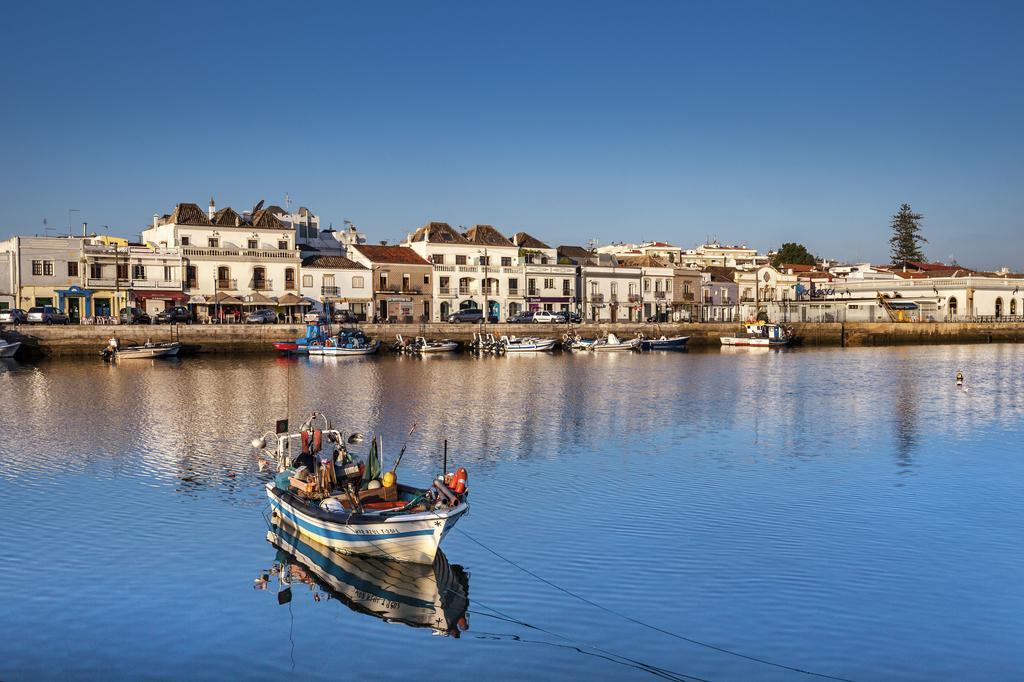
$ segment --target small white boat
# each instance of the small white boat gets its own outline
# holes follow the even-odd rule
[[[456,351],[459,347],[459,343],[450,339],[446,339],[437,341],[433,340],[428,340],[418,335],[408,349],[412,352],[425,354],[430,353],[443,353]]]
[[[788,346],[793,340],[793,335],[791,329],[779,324],[763,322],[744,324],[745,334],[737,336],[724,336],[720,339],[722,346],[778,347]]]
[[[499,341],[506,353],[519,352],[539,352],[552,350],[556,344],[556,339],[543,339],[536,337],[526,337],[506,336],[502,335]]]
[[[300,533],[329,548],[351,554],[424,564],[433,564],[442,540],[469,508],[466,469],[460,468],[452,475],[440,476],[426,489],[398,484],[394,477],[401,455],[392,470],[382,474],[380,455],[382,447],[375,438],[364,463],[354,460],[345,445],[361,442],[362,437],[355,433],[346,440],[323,415],[314,412],[296,433],[287,433],[287,420],[279,421],[281,432],[267,434],[253,441],[262,465],[268,461],[276,464],[279,473],[265,487],[274,516],[287,522]],[[270,450],[271,437],[277,445]]]
[[[356,344],[341,346],[323,345],[320,355],[328,356],[343,356],[366,355],[374,354],[378,351],[381,344],[380,340],[372,340],[365,344]]]
[[[639,337],[625,341],[621,341],[615,334],[609,333],[606,337],[599,339],[592,344],[591,349],[596,352],[611,351],[631,351],[640,349],[641,338]]]
[[[563,335],[563,348],[570,351],[581,351],[590,350],[596,341],[593,339],[584,339],[577,333],[574,332]]]
[[[140,359],[167,358],[177,356],[181,349],[181,343],[177,342],[172,342],[168,343],[147,343],[142,345],[119,347],[113,352],[112,357],[109,349],[104,349],[101,354],[107,359],[115,359],[119,360]]]
[[[14,356],[21,344],[21,342],[8,342],[0,339],[0,358],[9,358]]]

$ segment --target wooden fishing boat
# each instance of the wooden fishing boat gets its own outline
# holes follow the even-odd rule
[[[553,350],[556,344],[556,339],[544,339],[536,337],[526,337],[506,336],[502,335],[499,341],[506,353],[525,352],[540,352]]]
[[[146,344],[132,346],[116,347],[112,352],[109,347],[100,352],[106,360],[152,359],[157,358],[169,358],[177,356],[181,349],[182,344],[178,342],[152,343],[147,342]]]
[[[275,519],[266,535],[267,541],[285,555],[277,572],[284,587],[309,576],[332,597],[355,611],[389,622],[430,629],[434,634],[457,636],[468,627],[468,576],[462,567],[450,564],[440,549],[431,564],[399,563],[380,559],[352,556],[337,552],[305,535],[283,520]]]
[[[685,348],[689,340],[690,336],[685,336],[667,337],[663,334],[660,338],[656,338],[649,339],[645,338],[641,340],[641,350],[679,350]]]
[[[720,339],[722,346],[780,347],[785,347],[793,342],[793,334],[790,328],[779,324],[764,322],[757,322],[744,325],[745,334],[735,336],[724,336]]]
[[[597,339],[585,339],[575,332],[564,334],[562,345],[565,350],[574,351],[583,351],[590,350]]]
[[[381,457],[382,443],[374,438],[364,462],[357,461],[347,447],[362,441],[362,436],[353,433],[346,441],[324,416],[314,412],[296,432],[288,433],[286,419],[279,423],[278,432],[254,440],[253,445],[262,461],[275,464],[279,472],[265,487],[275,517],[285,520],[302,534],[332,549],[351,554],[425,564],[432,564],[442,540],[469,508],[466,471],[460,467],[454,474],[439,476],[427,489],[398,484],[395,472],[405,451],[403,447],[392,470],[382,474]]]
[[[590,348],[596,352],[621,351],[628,351],[639,350],[641,341],[640,337],[622,341],[613,333],[609,333],[606,337],[598,339]]]

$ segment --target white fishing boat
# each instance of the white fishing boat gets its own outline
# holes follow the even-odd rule
[[[284,554],[278,556],[282,564],[268,571],[268,575],[278,575],[282,592],[298,582],[310,584],[314,581],[332,597],[355,611],[376,617],[387,622],[432,630],[434,634],[457,636],[468,627],[468,576],[462,567],[450,564],[442,551],[438,551],[432,564],[399,563],[380,559],[353,556],[334,551],[297,531],[292,525],[275,519],[266,535],[267,541]]]
[[[14,356],[21,344],[21,342],[8,342],[0,339],[0,358],[9,358]]]
[[[100,352],[106,360],[114,360],[168,358],[177,356],[181,350],[182,344],[178,342],[154,343],[148,342],[142,345],[126,346],[117,346],[112,350],[109,346]]]
[[[544,339],[536,337],[526,337],[506,336],[502,335],[499,341],[506,353],[521,352],[539,352],[552,350],[557,343],[555,339]]]
[[[360,343],[350,345],[340,346],[324,345],[320,354],[327,356],[338,356],[369,355],[374,354],[379,350],[381,343],[379,340],[372,340],[364,344]]]
[[[412,342],[405,341],[401,335],[396,335],[397,341],[393,348],[400,352],[426,354],[455,352],[459,347],[459,342],[450,339],[436,340],[429,340],[421,336],[416,336]]]
[[[309,355],[338,356],[369,355],[374,354],[380,349],[381,341],[367,338],[360,329],[344,330],[335,335],[329,336],[323,341],[315,340],[307,344]]]
[[[779,324],[763,322],[744,324],[745,333],[737,336],[724,336],[720,339],[722,346],[778,347],[788,346],[793,340],[792,330],[788,327]]]
[[[275,517],[285,520],[301,533],[332,549],[351,554],[425,564],[433,563],[442,539],[468,510],[467,474],[463,468],[435,479],[429,488],[418,488],[397,483],[395,472],[405,451],[403,447],[392,470],[381,474],[380,453],[383,445],[375,438],[364,463],[355,460],[346,446],[362,441],[361,435],[353,434],[347,440],[320,414],[314,413],[297,432],[287,433],[287,419],[279,423],[279,431],[254,440],[253,444],[262,460],[276,465],[279,473],[265,487]]]
[[[596,341],[595,339],[585,339],[575,332],[564,334],[562,344],[564,349],[571,351],[583,351],[590,350]]]
[[[626,341],[621,341],[614,333],[610,333],[605,337],[599,339],[592,344],[591,349],[596,352],[619,351],[631,351],[640,349],[641,338],[637,337]]]

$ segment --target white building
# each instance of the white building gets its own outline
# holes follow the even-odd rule
[[[600,254],[609,254],[618,257],[627,257],[652,256],[673,265],[682,263],[682,248],[660,241],[647,241],[637,244],[620,242],[596,248],[596,252]]]
[[[365,320],[373,314],[372,308],[373,294],[371,273],[368,267],[342,256],[332,255],[317,255],[304,258],[302,262],[301,279],[301,296],[318,302],[316,309],[330,313],[340,310],[348,310],[361,320]]]
[[[762,312],[766,313],[771,321],[789,321],[792,315],[793,303],[796,299],[797,275],[787,272],[783,272],[770,265],[763,265],[748,269],[735,270],[734,279],[739,287],[740,319],[752,319]]]
[[[520,308],[514,303],[510,304],[510,315],[531,310],[540,310],[570,312],[578,311],[579,295],[577,291],[576,266],[568,262],[560,263],[557,250],[524,232],[519,232],[513,236],[512,241],[517,246],[526,286],[525,306]]]
[[[0,311],[17,307],[17,288],[15,284],[15,255],[13,251],[4,250],[3,244],[7,242],[0,242]]]
[[[298,295],[300,259],[295,246],[295,231],[281,223],[271,210],[263,209],[241,215],[230,208],[216,209],[212,200],[208,211],[204,212],[194,203],[179,204],[170,215],[154,216],[153,225],[141,234],[147,245],[159,248],[180,247],[185,272],[184,291],[194,304],[221,294],[245,301],[258,294],[258,298],[283,296],[288,293]]]
[[[631,306],[631,321],[653,319],[660,321],[668,321],[673,299],[672,287],[675,274],[673,266],[651,255],[636,257],[618,257],[619,264],[625,267],[640,268],[642,277],[638,306]]]
[[[360,231],[347,219],[342,230],[335,230],[332,225],[325,229],[321,229],[321,218],[305,207],[301,207],[294,213],[288,213],[277,205],[266,207],[285,227],[294,231],[296,247],[306,256],[315,254],[348,256],[350,248],[359,244],[367,244],[366,234]]]
[[[701,315],[701,321],[712,322],[732,322],[738,320],[738,286],[733,277],[734,271],[730,268],[713,267],[701,271],[702,306]]]
[[[756,250],[745,245],[724,245],[714,242],[681,252],[681,260],[683,264],[703,268],[716,266],[736,268],[743,267],[752,267],[768,263],[768,256],[759,255]]]
[[[119,308],[131,305],[143,308],[150,316],[172,306],[186,304],[188,297],[183,291],[183,271],[181,249],[173,246],[169,247],[106,243],[100,238],[87,239],[83,247],[82,283],[92,298],[91,315],[103,317],[114,316]]]

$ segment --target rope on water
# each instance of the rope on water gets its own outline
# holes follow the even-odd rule
[[[462,535],[492,554],[521,571],[551,587],[589,605],[640,626],[680,640],[716,651],[766,665],[806,675],[842,682],[854,682],[850,679],[817,672],[768,660],[684,636],[666,629],[645,622],[623,613],[602,605],[556,584],[497,552],[472,536],[461,528],[456,528]]]

